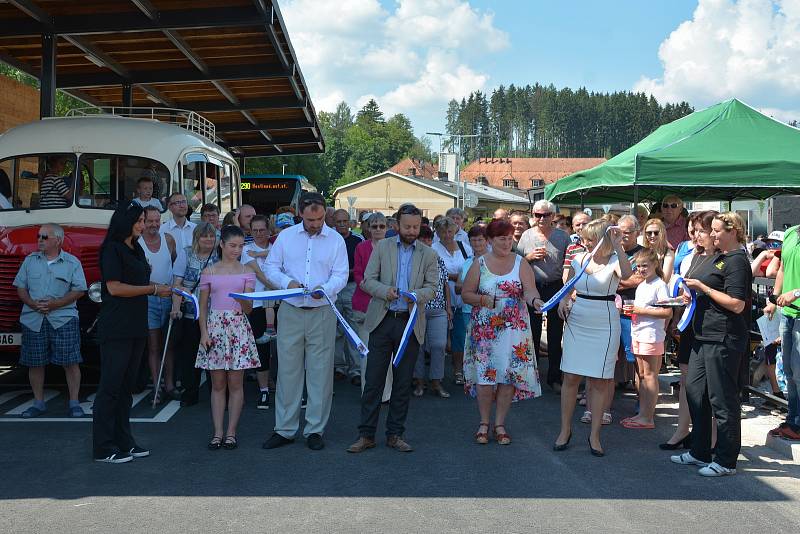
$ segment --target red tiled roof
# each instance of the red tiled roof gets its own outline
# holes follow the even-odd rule
[[[436,179],[438,176],[438,168],[433,165],[432,163],[412,158],[405,158],[387,170],[403,176],[414,176],[426,179]]]
[[[461,179],[468,182],[475,183],[479,177],[485,177],[489,185],[502,187],[505,180],[511,179],[516,180],[520,189],[527,189],[532,187],[532,180],[544,180],[545,185],[578,171],[588,169],[605,162],[606,158],[482,158],[468,164],[460,173]]]

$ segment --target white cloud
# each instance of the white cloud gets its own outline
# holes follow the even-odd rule
[[[430,126],[434,115],[437,125],[443,121],[447,101],[485,87],[489,77],[477,66],[485,57],[509,46],[509,36],[494,25],[494,13],[475,9],[467,0],[398,0],[390,7],[385,8],[376,0],[286,0],[282,7],[289,33],[317,110],[331,111],[343,99],[356,109],[370,98],[375,98],[387,115],[403,111],[416,123],[423,117]]]
[[[789,118],[800,95],[800,2],[796,0],[700,0],[691,20],[681,23],[659,47],[659,56],[664,68],[662,76],[657,78],[642,77],[636,84],[634,89],[652,94],[662,102],[671,102],[685,100],[699,108],[732,97],[741,99],[756,107],[770,111],[778,118]]]

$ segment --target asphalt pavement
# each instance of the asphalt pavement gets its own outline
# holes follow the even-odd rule
[[[35,422],[5,421],[0,427],[0,520],[5,532],[365,532],[734,532],[795,533],[800,523],[800,468],[768,448],[749,443],[743,448],[737,476],[714,479],[701,478],[694,468],[674,465],[656,445],[670,436],[676,415],[675,398],[663,395],[657,430],[624,430],[616,421],[633,413],[634,397],[620,393],[614,407],[615,422],[603,431],[604,459],[590,456],[587,443],[588,427],[576,420],[570,449],[556,454],[550,448],[558,432],[559,397],[547,389],[542,397],[513,405],[507,427],[514,440],[510,447],[474,445],[472,436],[479,420],[475,402],[449,385],[453,397],[445,400],[428,395],[411,403],[406,438],[416,449],[407,455],[384,447],[380,426],[378,447],[355,456],[344,451],[357,437],[360,389],[345,382],[336,382],[332,415],[322,451],[309,451],[301,438],[289,446],[267,452],[260,447],[273,427],[274,410],[255,410],[256,386],[248,382],[248,402],[240,426],[238,450],[208,451],[206,446],[211,430],[207,392],[197,406],[177,409],[163,422],[157,422],[157,413],[142,403],[137,409],[142,422],[133,424],[138,443],[152,449],[153,456],[117,466],[91,462],[91,425],[87,422],[48,421]]]

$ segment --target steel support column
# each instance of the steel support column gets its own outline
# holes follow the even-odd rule
[[[57,54],[56,36],[52,34],[42,34],[42,55],[41,62],[42,66],[40,80],[40,118],[51,117],[55,115],[56,75],[56,52]]]
[[[127,108],[131,108],[133,103],[133,89],[131,84],[122,84],[122,106]]]

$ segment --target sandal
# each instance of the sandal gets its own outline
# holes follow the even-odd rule
[[[476,443],[484,445],[489,443],[489,438],[488,432],[489,428],[489,422],[479,422],[479,431],[475,435],[475,439]],[[480,432],[480,427],[486,427],[486,432]]]
[[[208,449],[211,450],[217,450],[221,448],[222,444],[222,439],[224,439],[220,436],[213,436],[211,440],[208,445]]]
[[[505,432],[505,425],[495,425],[494,429],[495,439],[499,445],[507,445],[511,443],[511,436]],[[503,432],[499,432],[497,428],[503,428],[504,430]]]
[[[586,423],[587,424],[591,423],[592,418],[592,414],[590,410],[586,410],[582,416],[580,420],[582,423]]]
[[[463,372],[462,371],[458,371],[454,373],[454,381],[453,379],[454,384],[459,385],[464,385],[465,383],[465,377]]]
[[[238,444],[237,440],[235,436],[226,436],[222,444],[222,447],[227,450],[232,450],[237,448]]]
[[[601,424],[604,425],[610,425],[612,422],[612,417],[611,413],[607,412],[603,413]]]

